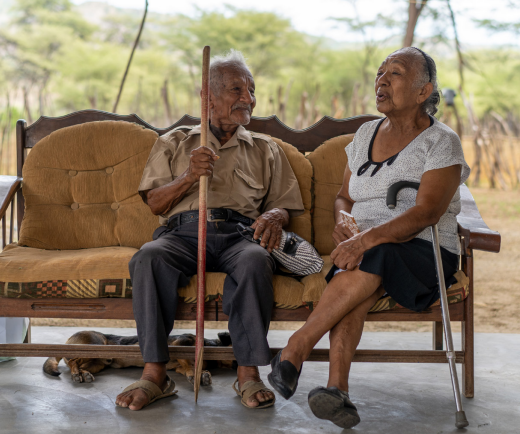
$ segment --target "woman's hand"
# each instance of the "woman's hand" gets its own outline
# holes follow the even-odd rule
[[[347,240],[353,237],[354,234],[350,231],[344,221],[340,221],[335,227],[333,232],[332,237],[336,246],[337,246],[342,242]]]
[[[335,250],[331,254],[331,258],[337,267],[344,270],[352,270],[357,267],[360,262],[362,261],[364,253],[368,250],[363,243],[363,236],[366,231],[359,234],[357,234],[346,240],[339,243]]]

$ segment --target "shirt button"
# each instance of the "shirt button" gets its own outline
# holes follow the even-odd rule
[[[71,170],[68,172],[69,176],[73,177],[77,175],[77,171],[73,170]]]
[[[73,210],[77,210],[79,208],[79,204],[77,203],[72,203],[71,205],[71,209]]]
[[[113,167],[109,167],[105,169],[105,172],[108,174],[112,174],[114,172],[114,168]]]
[[[119,208],[119,204],[117,203],[112,203],[111,205],[111,209],[113,210],[117,210]]]

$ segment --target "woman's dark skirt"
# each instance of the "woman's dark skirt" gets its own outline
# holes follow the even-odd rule
[[[416,238],[407,242],[396,244],[383,244],[366,251],[360,266],[360,270],[369,273],[379,275],[382,279],[382,285],[387,294],[403,307],[419,312],[429,307],[440,298],[432,244],[432,242]],[[459,256],[441,247],[441,252],[444,274],[447,288],[457,281],[453,275],[458,271]],[[338,267],[333,266],[326,278],[327,282],[331,280]]]

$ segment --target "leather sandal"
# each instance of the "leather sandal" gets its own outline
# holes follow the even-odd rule
[[[237,394],[241,399],[241,403],[246,407],[250,409],[261,409],[270,407],[274,405],[276,399],[275,397],[271,400],[266,401],[262,402],[258,401],[259,405],[255,407],[252,407],[247,404],[247,400],[252,396],[261,391],[265,392],[270,391],[265,385],[262,381],[258,382],[253,381],[249,381],[245,382],[242,386],[242,390],[238,390],[238,377],[233,384],[233,388]]]
[[[167,383],[163,391],[162,389],[153,382],[146,380],[139,380],[133,383],[124,389],[122,393],[137,389],[141,389],[148,395],[149,401],[143,408],[151,404],[157,400],[176,394],[178,390],[175,390],[175,382],[167,375]],[[119,404],[115,404],[119,406]]]
[[[298,380],[301,373],[301,368],[299,372],[294,365],[288,360],[281,361],[281,355],[282,351],[281,349],[271,361],[272,372],[268,376],[268,380],[272,387],[286,399],[291,398],[294,394],[298,385]]]
[[[347,429],[351,428],[360,423],[360,417],[355,406],[351,401],[347,392],[342,391],[335,387],[318,387],[309,392],[308,399],[309,406],[314,415],[320,419],[328,420],[340,427]]]

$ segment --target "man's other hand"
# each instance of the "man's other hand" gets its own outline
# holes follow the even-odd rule
[[[260,245],[265,248],[266,248],[270,254],[274,249],[278,249],[280,244],[282,233],[282,228],[289,222],[289,213],[284,209],[277,208],[266,212],[259,217],[257,219],[251,227],[256,230],[253,237],[255,240],[262,237]]]
[[[201,176],[211,176],[213,172],[214,162],[220,158],[220,157],[216,155],[214,151],[207,147],[203,147],[201,146],[191,151],[190,156],[190,160],[189,167],[187,172],[187,176],[193,183],[198,181]]]

